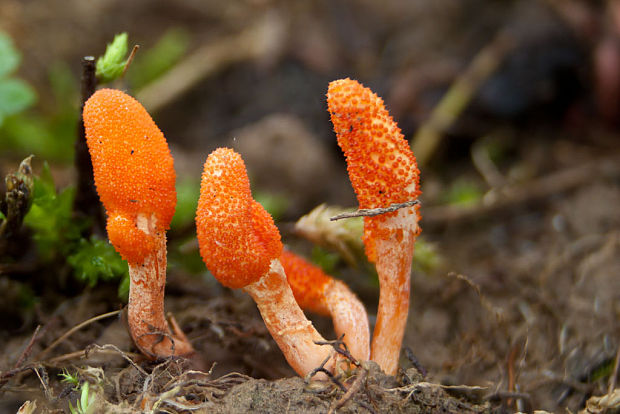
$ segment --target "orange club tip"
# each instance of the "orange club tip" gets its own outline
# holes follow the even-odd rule
[[[287,279],[296,300],[301,308],[322,315],[327,316],[331,313],[325,303],[325,291],[333,279],[316,266],[296,254],[284,249],[280,257],[280,261],[287,277]]]
[[[241,288],[258,280],[268,272],[272,260],[280,256],[282,248],[279,232],[270,215],[252,198],[249,181],[244,162],[239,154],[229,148],[218,148],[207,157],[202,174],[200,196],[196,216],[197,233],[201,255],[207,267],[222,285],[232,288]]]
[[[133,226],[137,225],[138,215],[143,215],[155,227],[153,230],[162,232],[168,229],[176,206],[175,175],[172,156],[164,136],[145,109],[138,101],[120,90],[102,89],[93,94],[84,105],[83,116],[86,138],[93,166],[94,178],[98,193],[109,217],[121,218],[129,221]],[[131,262],[141,262],[145,257],[135,249],[131,251],[119,250],[125,259]],[[128,234],[126,240],[122,234],[114,238],[122,245],[131,245],[134,237]]]
[[[339,145],[345,154],[349,176],[357,197],[360,209],[368,209],[384,207],[417,199],[419,193],[419,172],[414,155],[398,127],[386,109],[383,100],[370,90],[357,81],[347,78],[334,81],[329,84],[327,95],[328,108]],[[398,211],[373,217],[365,217],[364,238],[367,256],[372,261],[376,261],[376,252],[374,240],[388,237],[381,229],[381,225],[387,218],[396,216]],[[414,211],[410,210],[407,214],[414,214],[417,209],[417,205]]]

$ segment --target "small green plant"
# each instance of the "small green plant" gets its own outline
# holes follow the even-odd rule
[[[63,372],[59,373],[58,376],[62,377],[61,382],[66,383],[73,385],[73,386],[76,391],[79,387],[79,380],[77,372],[72,374],[65,368],[63,368]]]
[[[97,78],[100,83],[106,83],[114,81],[123,75],[127,61],[126,57],[128,50],[128,37],[127,33],[122,33],[116,35],[111,43],[107,45],[105,54],[98,59],[96,65],[96,74]]]
[[[102,240],[93,235],[89,240],[81,238],[72,254],[68,256],[67,261],[73,267],[76,277],[92,287],[96,285],[99,280],[108,281],[117,279],[127,273],[127,264],[120,257],[113,247],[106,240]]]
[[[41,174],[34,177],[34,186],[32,206],[24,219],[24,224],[34,231],[33,237],[36,243],[41,259],[49,261],[58,253],[67,254],[73,242],[79,240],[81,232],[86,223],[72,219],[72,207],[74,195],[74,190],[71,186],[58,193],[48,164],[44,163]]]
[[[72,186],[58,192],[49,167],[45,162],[40,176],[34,176],[34,184],[32,205],[24,220],[24,224],[33,230],[33,235],[41,260],[49,262],[58,257],[64,257],[73,270],[76,278],[93,287],[100,281],[122,280],[129,277],[127,265],[109,243],[94,236],[89,239],[83,237],[82,232],[90,224],[85,220],[77,220],[71,215],[75,190]],[[119,298],[126,300],[126,289],[119,289]]]
[[[83,382],[81,388],[80,399],[76,401],[76,406],[74,407],[69,401],[69,407],[71,414],[91,414],[95,412],[95,406],[94,402],[95,398],[95,395],[90,393],[90,386],[88,382]]]

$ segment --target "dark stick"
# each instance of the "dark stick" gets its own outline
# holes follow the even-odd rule
[[[14,368],[15,369],[20,367],[24,361],[29,356],[31,352],[37,336],[41,328],[41,325],[37,325],[37,326],[29,342],[23,351],[15,365]]]
[[[82,68],[81,89],[82,99],[80,111],[80,118],[78,128],[78,136],[75,145],[75,165],[77,173],[77,185],[74,203],[74,212],[77,217],[89,217],[93,219],[92,226],[83,231],[86,238],[92,233],[94,228],[96,232],[100,232],[104,226],[104,219],[98,196],[95,189],[92,164],[86,141],[85,130],[82,117],[83,108],[85,103],[91,95],[96,91],[97,81],[95,74],[95,58],[92,56],[85,56],[82,61]]]

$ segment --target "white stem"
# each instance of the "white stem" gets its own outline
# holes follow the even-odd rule
[[[330,346],[314,344],[318,341],[324,341],[323,337],[319,334],[297,304],[282,267],[278,259],[274,259],[271,263],[269,271],[257,281],[244,287],[245,291],[250,294],[256,303],[267,328],[283,353],[286,359],[291,366],[300,376],[304,376],[319,366],[333,352]],[[324,367],[333,372],[335,363],[332,359]]]
[[[384,224],[385,228],[390,230],[390,238],[376,241],[376,249],[377,257],[376,264],[380,285],[380,294],[377,318],[371,348],[371,360],[376,361],[386,374],[394,375],[397,371],[400,352],[405,331],[409,307],[410,289],[410,277],[415,238],[417,231],[417,215],[413,207],[399,210],[397,215],[386,220]],[[408,210],[412,210],[411,215]]]
[[[344,341],[353,357],[360,361],[365,361],[369,359],[370,353],[370,336],[369,325],[366,310],[364,306],[351,290],[342,282],[338,280],[334,280],[325,290],[325,302],[332,319],[334,325],[334,329],[338,337],[344,334]]]
[[[166,236],[164,232],[156,229],[156,218],[153,214],[149,219],[143,215],[138,215],[137,222],[138,229],[153,237],[156,243],[156,249],[146,257],[142,264],[129,264],[130,282],[130,287],[128,309],[128,321],[130,333],[137,347],[146,355],[152,358],[188,354],[194,352],[183,332],[171,332],[164,313],[164,294],[166,278]]]

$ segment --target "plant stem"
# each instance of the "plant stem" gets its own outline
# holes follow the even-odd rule
[[[77,173],[77,185],[73,208],[75,216],[80,217],[89,217],[93,219],[92,226],[87,227],[84,231],[83,237],[89,237],[95,227],[95,233],[103,233],[105,221],[94,182],[93,169],[89,151],[86,142],[86,137],[84,124],[82,114],[85,103],[96,90],[97,82],[95,74],[95,58],[92,56],[85,56],[82,61],[81,94],[81,102],[80,117],[78,127],[77,139],[75,143],[75,158],[74,162]]]

